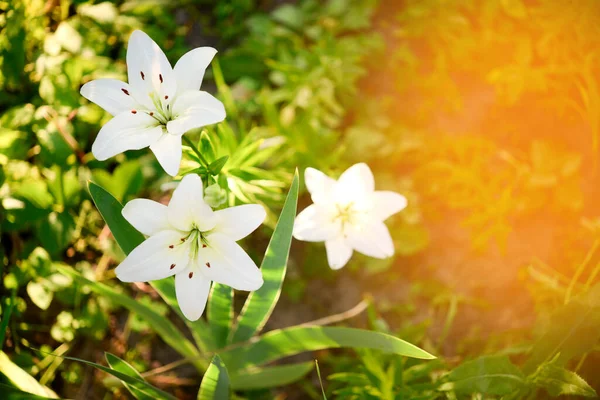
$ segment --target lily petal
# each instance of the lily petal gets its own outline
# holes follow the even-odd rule
[[[363,254],[376,258],[385,258],[393,256],[394,252],[394,244],[388,229],[384,223],[379,221],[374,221],[370,224],[359,231],[351,231],[348,237],[348,242],[352,247],[355,250]]]
[[[242,290],[251,291],[259,289],[263,283],[263,278],[260,270],[248,255],[237,243],[221,233],[212,233],[206,237],[209,246],[201,256],[203,262],[198,266],[202,269],[202,273],[213,281],[227,285],[237,290]]]
[[[200,273],[194,273],[194,268],[190,267],[176,275],[175,280],[176,297],[180,308],[184,316],[191,321],[197,321],[201,316],[206,306],[211,284],[210,280]]]
[[[92,152],[97,159],[101,161],[127,150],[135,150],[144,148],[149,146],[158,140],[162,134],[162,127],[157,126],[157,121],[152,117],[142,112],[133,113],[128,111],[119,114],[112,119],[102,127],[92,146]]]
[[[206,70],[212,60],[217,52],[217,50],[211,47],[201,47],[189,51],[178,60],[174,67],[174,73],[176,77],[178,90],[177,94],[181,94],[184,90],[199,90]]]
[[[353,252],[353,250],[351,246],[347,244],[345,239],[341,235],[337,238],[325,241],[327,257],[329,265],[333,270],[337,270],[345,266],[351,257]]]
[[[138,102],[150,109],[155,108],[149,93],[155,92],[160,96],[160,100],[162,101],[174,98],[177,88],[177,82],[171,66],[166,56],[159,46],[145,33],[139,30],[135,30],[131,35],[128,43],[126,60],[128,69],[128,80],[134,96]]]
[[[403,195],[389,191],[375,191],[372,197],[373,207],[372,212],[373,217],[382,221],[404,209],[407,205],[407,199]]]
[[[364,191],[369,193],[374,191],[374,177],[368,165],[364,163],[359,163],[350,167],[342,173],[338,180],[338,186],[342,186],[349,189],[349,191]]]
[[[136,109],[138,104],[130,93],[131,89],[127,83],[113,79],[98,79],[89,82],[83,85],[80,91],[81,95],[102,108],[109,113],[114,116],[122,112],[129,111]]]
[[[318,170],[310,167],[305,170],[304,178],[306,186],[311,195],[311,197],[314,203],[320,203],[328,200],[336,181]]]
[[[224,234],[232,240],[237,241],[247,236],[262,224],[266,217],[266,212],[263,206],[256,204],[249,204],[239,206],[226,208],[226,209],[214,211],[218,218],[218,222],[213,231]]]
[[[145,282],[162,279],[173,275],[187,268],[189,261],[189,246],[185,243],[180,243],[181,233],[174,230],[166,230],[158,233],[150,237],[132,251],[119,266],[115,270],[116,275],[122,282]]]
[[[176,176],[179,170],[182,156],[182,140],[180,135],[174,135],[164,132],[158,140],[149,147],[155,155],[160,164],[167,173],[172,176]]]
[[[298,240],[313,242],[319,242],[328,240],[338,235],[341,230],[339,224],[333,223],[331,216],[327,211],[315,204],[312,204],[298,214],[294,223],[293,236]]]
[[[188,231],[192,230],[194,226],[201,231],[207,231],[213,229],[217,223],[217,219],[212,210],[203,200],[203,187],[201,178],[195,174],[187,174],[181,181],[174,192],[168,206],[168,214],[169,222],[175,227],[183,231]]]
[[[208,93],[203,91],[186,91],[177,97],[173,105],[173,119],[167,123],[167,130],[172,134],[181,135],[191,129],[200,127],[220,122],[224,120],[226,115],[224,105],[217,99]]]
[[[122,212],[123,217],[137,230],[147,236],[150,236],[164,230],[172,229],[168,221],[167,212],[167,206],[157,202],[147,199],[135,199],[128,202],[123,209]]]

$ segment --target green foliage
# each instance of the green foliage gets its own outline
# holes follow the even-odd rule
[[[238,373],[232,378],[232,389],[237,390],[248,390],[277,387],[293,383],[298,381],[309,373],[313,368],[313,362],[303,362],[305,363],[288,364],[270,367],[253,367]]]
[[[599,22],[597,0],[575,2],[496,0],[377,2],[373,0],[229,1],[91,1],[0,0],[0,330],[1,362],[0,393],[9,399],[54,397],[45,388],[51,387],[64,397],[82,385],[83,365],[30,351],[30,346],[59,355],[69,351],[99,357],[88,350],[109,347],[124,359],[105,353],[109,367],[89,364],[119,378],[136,398],[160,398],[166,394],[139,377],[156,363],[181,356],[206,376],[224,370],[223,362],[208,362],[218,352],[229,368],[230,388],[252,399],[271,398],[281,393],[259,390],[289,385],[303,397],[348,399],[533,398],[547,396],[596,396],[598,382],[595,369],[600,328],[598,290],[600,272],[596,188],[600,137]],[[254,202],[268,209],[267,227],[245,242],[253,258],[264,250],[270,227],[275,229],[261,265],[266,284],[247,298],[240,314],[232,289],[214,284],[205,319],[181,322],[172,279],[131,286],[112,281],[112,268],[145,239],[121,217],[122,204],[138,196],[166,201],[170,183],[149,151],[131,151],[100,163],[89,152],[95,136],[109,116],[79,95],[80,85],[97,78],[126,79],[125,48],[132,29],[145,29],[165,50],[171,62],[196,45],[215,45],[221,51],[207,74],[202,90],[215,91],[227,108],[227,121],[187,135],[181,173],[199,173],[207,187],[207,198],[216,208]],[[397,258],[378,261],[355,255],[348,269],[334,273],[325,268],[323,248],[307,244],[290,249],[292,220],[307,198],[292,170],[313,166],[333,176],[355,161],[367,161],[376,174],[377,188],[397,191],[408,197],[408,209],[386,222],[394,240]],[[374,332],[315,326],[284,327],[257,337],[271,316],[276,317],[269,329],[287,321],[272,311],[282,296],[281,314],[290,314],[288,302],[311,312],[330,313],[329,296],[341,299],[338,278],[344,294],[370,291],[369,325]],[[486,265],[490,280],[503,279],[505,270],[524,268],[512,284],[529,289],[534,315],[505,328],[505,311],[513,306],[514,287],[495,293],[477,272]],[[383,346],[402,354],[427,356],[395,337],[402,337],[441,357],[427,362],[364,349],[348,354],[325,348]],[[319,391],[309,362],[267,364],[286,356],[316,349],[326,381]],[[113,397],[94,379],[95,395]],[[491,313],[495,332],[481,335]],[[502,296],[502,310],[488,299]],[[474,268],[456,273],[456,263]],[[515,252],[515,241],[528,244]]]
[[[291,243],[294,218],[295,218],[299,186],[299,178],[296,170],[292,184],[271,240],[268,246],[261,266],[264,282],[263,286],[257,291],[250,293],[239,316],[231,338],[231,343],[243,342],[260,332],[269,318],[279,298],[286,271]]]
[[[492,356],[488,357],[482,357],[472,361],[467,362],[454,369],[448,376],[449,382],[442,385],[439,390],[452,390],[459,394],[465,394],[481,393],[504,396],[521,392],[522,389],[526,387],[526,381],[525,376],[518,367],[512,364],[507,356]]]
[[[232,370],[245,368],[255,365],[261,365],[288,356],[307,351],[311,351],[329,348],[337,348],[344,347],[362,349],[360,348],[374,349],[389,353],[422,359],[432,359],[436,357],[409,343],[390,335],[365,330],[349,328],[310,326],[305,327],[299,326],[268,332],[257,339],[247,344],[236,346],[228,350],[221,352],[221,356]]]
[[[212,360],[203,378],[198,395],[198,400],[209,400],[226,399],[230,398],[230,383],[227,369],[217,354]]]
[[[597,397],[597,393],[587,382],[574,372],[565,369],[551,364],[545,364],[540,367],[536,374],[535,381],[538,386],[544,388],[551,396],[555,397],[563,395],[571,395],[587,397]]]

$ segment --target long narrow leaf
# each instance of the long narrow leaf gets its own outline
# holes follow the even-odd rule
[[[248,343],[239,345],[221,353],[221,357],[231,371],[237,371],[248,367],[261,365],[288,356],[304,352],[332,348],[340,348],[373,349],[404,356],[422,359],[434,359],[434,356],[412,344],[387,334],[359,329],[336,327],[310,326],[306,327],[293,327],[269,332]]]
[[[62,356],[55,355],[56,357],[82,363],[90,366],[109,374],[134,387],[146,395],[159,400],[175,400],[175,397],[154,387],[140,377],[139,378],[131,376],[131,372],[124,373],[118,370],[108,367],[86,360],[74,357]],[[45,354],[51,354],[38,351]]]
[[[285,276],[292,237],[293,226],[296,213],[298,194],[298,172],[296,171],[293,180],[278,222],[266,251],[261,267],[264,280],[264,284],[259,290],[250,293],[238,319],[237,325],[230,342],[236,343],[248,340],[262,329],[270,316],[279,298],[283,281]]]
[[[215,355],[212,360],[210,365],[203,377],[197,399],[200,400],[225,400],[230,398],[230,382],[227,369],[219,356]]]
[[[89,182],[89,191],[100,213],[104,220],[108,225],[115,239],[123,251],[128,254],[145,240],[144,236],[134,228],[121,214],[123,207],[119,201],[113,197],[110,193],[100,186],[92,182]]]
[[[226,345],[230,329],[233,322],[233,289],[225,285],[213,283],[210,294],[208,303],[207,316],[215,345],[220,349]]]
[[[123,207],[119,201],[114,198],[110,193],[100,186],[90,181],[89,186],[89,191],[100,213],[107,224],[120,247],[127,254],[144,241],[144,236],[132,227],[126,219],[121,214]],[[215,348],[211,342],[212,338],[207,326],[203,320],[191,322],[184,318],[179,308],[175,295],[174,279],[162,279],[164,280],[150,282],[151,286],[155,289],[167,304],[185,321],[192,331],[194,338],[197,343],[199,348],[203,350],[209,350]]]
[[[0,373],[4,375],[16,388],[25,391],[30,394],[45,397],[54,398],[58,398],[55,392],[49,388],[39,383],[37,380],[16,364],[12,362],[4,352],[0,351]]]
[[[185,357],[194,357],[198,358],[200,355],[197,348],[165,317],[156,312],[153,308],[128,296],[117,292],[107,285],[89,280],[84,277],[76,271],[70,268],[57,265],[56,268],[62,272],[75,278],[84,284],[88,285],[93,291],[99,294],[137,314],[149,323],[160,337],[170,346]]]
[[[146,395],[159,400],[175,400],[175,398],[167,393],[160,390],[151,385],[142,379],[135,378],[129,375],[102,365],[85,360],[73,357],[62,357],[66,359],[83,363],[105,372],[134,387]]]
[[[272,367],[254,368],[231,376],[231,381],[232,389],[237,390],[249,390],[271,388],[290,384],[299,380],[311,371],[314,365],[312,362],[305,362],[294,364],[280,365]]]
[[[46,397],[33,394],[29,392],[24,391],[20,389],[0,382],[0,391],[3,400],[38,400],[55,399],[59,399],[56,397]]]
[[[105,357],[108,364],[110,368],[114,370],[128,375],[132,377],[137,379],[144,380],[140,373],[132,366],[128,363],[120,358],[110,353],[105,352]],[[134,397],[139,400],[153,400],[154,397],[144,392],[144,388],[140,388],[138,384],[132,385],[123,381],[121,381],[125,387],[129,390]],[[164,397],[171,397],[166,392]]]

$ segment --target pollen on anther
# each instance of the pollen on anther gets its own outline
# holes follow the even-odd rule
[[[193,276],[193,272],[190,272],[188,276],[190,280]]]
[[[171,270],[177,265],[175,264],[171,264],[170,267]]]
[[[129,95],[129,94],[128,90],[127,90],[123,88],[120,90],[123,90],[121,91],[127,95]]]
[[[149,115],[152,116],[155,114],[152,112],[150,112]]]
[[[131,112],[132,114],[136,114],[138,112],[136,110],[132,110]]]
[[[162,74],[159,74],[159,77],[160,83],[163,83],[163,79]]]
[[[202,246],[202,248],[206,248],[207,246],[207,245],[203,243]]]
[[[145,80],[145,76],[143,72],[141,71],[140,70],[141,77],[144,81]]]
[[[174,248],[174,245],[169,245],[169,248],[172,249]]]
[[[209,269],[211,266],[209,262],[207,262],[206,265]]]
[[[167,95],[164,96],[165,100],[166,100],[170,97]]]
[[[186,238],[181,238],[181,240],[180,238],[181,242],[185,242]]]

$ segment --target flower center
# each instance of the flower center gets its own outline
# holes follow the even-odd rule
[[[205,248],[209,245],[207,240],[204,234],[206,232],[202,232],[198,229],[195,226],[189,233],[187,237],[181,239],[182,243],[187,242],[190,247],[190,259],[197,259],[200,248]]]
[[[343,232],[347,225],[352,225],[355,221],[357,212],[353,208],[353,203],[348,203],[350,204],[344,205],[336,204],[336,213],[334,214],[333,221],[336,222],[336,221],[340,222]]]
[[[135,109],[131,110],[131,114],[137,114],[138,111],[144,112],[155,119],[160,124],[164,126],[174,118],[171,109],[168,95],[161,96],[160,94],[152,90],[148,95],[152,102],[155,110],[148,110],[143,107],[141,109]],[[130,96],[129,90],[122,88],[120,89],[125,95]],[[159,77],[160,84],[163,84],[164,80],[161,73]],[[146,76],[143,71],[140,71],[141,77],[144,81]]]
[[[172,118],[172,111],[170,108],[170,104],[165,100],[168,100],[168,96],[164,96],[164,102],[158,93],[154,92],[150,92],[149,96],[155,108],[156,112],[149,112],[149,115],[156,119],[160,123],[165,126]]]

